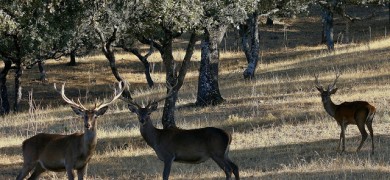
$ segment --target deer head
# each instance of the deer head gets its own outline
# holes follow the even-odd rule
[[[334,84],[329,84],[326,90],[324,90],[323,86],[319,84],[318,77],[320,75],[316,74],[314,75],[315,79],[315,85],[317,89],[321,94],[322,101],[324,102],[324,103],[329,101],[332,94],[335,94],[338,89],[338,88],[335,87],[338,79],[341,74],[339,73],[341,72],[337,72],[336,75],[336,77],[333,83]]]
[[[167,83],[167,88],[168,86],[169,91],[166,96],[162,97],[162,98],[151,101],[148,102],[146,106],[139,105],[139,104],[130,99],[121,99],[128,103],[128,108],[131,112],[136,114],[138,117],[139,122],[143,125],[150,120],[150,114],[155,111],[157,110],[158,104],[160,102],[173,95],[175,91],[174,88],[175,86],[173,87],[168,84],[170,83]]]

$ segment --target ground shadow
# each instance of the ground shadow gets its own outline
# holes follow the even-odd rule
[[[345,169],[327,170],[319,172],[306,172],[294,171],[282,172],[287,167],[291,169],[309,165],[313,163],[322,163],[325,165],[335,163],[345,163],[349,164],[358,161],[387,166],[390,152],[387,146],[390,142],[390,135],[377,135],[375,138],[376,148],[374,156],[370,154],[370,150],[369,143],[366,143],[361,152],[356,153],[355,150],[360,137],[351,137],[346,139],[347,143],[347,147],[346,152],[340,153],[336,151],[337,139],[326,139],[314,142],[293,144],[240,150],[230,150],[230,158],[235,162],[246,175],[243,179],[255,179],[259,178],[274,179],[313,179],[359,179],[363,178],[374,179],[380,178],[389,173],[389,171],[381,169],[376,170],[371,168],[352,170]],[[96,178],[121,179],[132,178],[141,179],[154,177],[155,178],[161,178],[163,164],[154,153],[150,155],[122,156],[100,157],[98,161],[91,160],[88,172],[88,174]],[[224,172],[213,162],[209,160],[204,163],[197,165],[174,163],[171,173],[172,177],[179,176],[199,176],[199,173],[213,174],[217,173],[220,179],[224,179]],[[111,147],[115,144],[124,141],[129,142],[132,149],[141,149],[150,148],[143,143],[141,137],[135,138],[126,138],[100,139],[98,143],[97,153],[99,154],[110,151],[107,147]],[[4,165],[0,164],[0,173],[7,179],[16,176],[21,164]],[[6,154],[14,154],[15,147],[2,148],[2,152]],[[122,153],[127,149],[121,149]],[[247,174],[252,172],[253,175]]]

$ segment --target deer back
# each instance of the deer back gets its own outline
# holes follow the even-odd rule
[[[336,119],[339,124],[343,121],[344,121],[348,124],[357,124],[356,120],[361,119],[362,119],[366,120],[371,114],[375,113],[376,110],[374,106],[370,105],[368,102],[364,101],[354,101],[352,102],[344,102],[338,105],[336,105],[336,109],[334,118]]]

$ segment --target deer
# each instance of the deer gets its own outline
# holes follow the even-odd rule
[[[359,152],[367,138],[368,134],[365,128],[366,125],[369,130],[372,144],[371,147],[371,154],[374,154],[374,139],[372,124],[376,110],[377,109],[366,101],[362,101],[344,102],[338,105],[334,103],[331,99],[331,95],[336,93],[338,89],[336,86],[337,81],[340,76],[340,72],[337,72],[333,84],[329,84],[326,90],[319,84],[318,79],[318,74],[314,74],[315,80],[315,85],[318,91],[320,92],[323,105],[326,112],[336,120],[341,129],[340,137],[338,145],[338,151],[340,151],[340,146],[342,142],[342,147],[341,152],[345,152],[345,132],[348,125],[357,125],[358,128],[361,134],[362,138],[356,152]]]
[[[77,103],[67,97],[64,90],[65,82],[62,86],[61,91],[57,90],[56,84],[54,84],[54,89],[59,92],[65,102],[69,104],[72,109],[77,115],[82,116],[84,123],[84,132],[66,135],[60,134],[39,133],[23,141],[22,145],[23,157],[23,166],[16,179],[21,180],[25,178],[29,173],[30,171],[34,170],[29,179],[38,179],[41,174],[46,171],[66,171],[69,180],[74,180],[74,170],[77,170],[77,175],[79,180],[83,179],[86,173],[89,162],[95,150],[97,142],[97,118],[106,112],[110,104],[120,97],[124,89],[122,84],[124,83],[119,81],[119,89],[115,91],[114,96],[109,102],[104,102],[99,105],[89,109],[82,105],[79,99]]]
[[[168,180],[171,168],[173,162],[177,162],[193,164],[198,164],[204,162],[210,158],[215,161],[220,168],[226,173],[226,179],[231,179],[232,172],[237,180],[239,179],[239,171],[237,165],[231,161],[228,155],[229,149],[232,139],[231,135],[221,129],[213,127],[208,127],[196,129],[189,129],[187,130],[174,127],[163,129],[156,128],[153,124],[150,117],[151,113],[157,110],[158,106],[158,102],[162,101],[174,94],[171,88],[166,97],[156,100],[148,102],[146,106],[141,106],[132,100],[121,98],[128,103],[128,109],[137,115],[140,127],[140,131],[141,135],[146,142],[155,152],[158,158],[164,163],[163,176],[163,180]]]

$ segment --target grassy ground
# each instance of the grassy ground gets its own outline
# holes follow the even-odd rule
[[[262,27],[262,44],[261,59],[257,72],[257,78],[252,81],[242,81],[242,74],[245,64],[244,56],[234,45],[234,36],[227,37],[229,43],[221,55],[220,87],[223,97],[228,101],[218,106],[199,108],[188,106],[196,100],[197,77],[200,54],[198,50],[195,54],[184,85],[179,94],[178,107],[176,114],[176,121],[178,126],[186,129],[213,126],[223,129],[233,134],[230,157],[240,167],[240,174],[243,179],[387,179],[390,172],[390,136],[388,129],[390,122],[389,100],[390,88],[390,39],[385,37],[385,25],[389,19],[381,18],[356,24],[351,28],[355,43],[348,45],[337,44],[335,53],[326,53],[324,45],[317,45],[320,40],[320,22],[318,18],[309,17],[302,19],[284,20],[272,27]],[[81,97],[84,103],[92,106],[94,102],[110,96],[114,79],[103,56],[98,55],[79,59],[80,64],[74,68],[64,66],[66,60],[46,62],[46,66],[49,76],[49,83],[41,83],[34,80],[38,75],[35,69],[26,71],[23,80],[24,93],[22,107],[26,111],[0,118],[0,179],[15,179],[22,165],[21,144],[23,140],[39,132],[60,133],[67,134],[82,131],[82,122],[60,98],[52,87],[52,83],[66,82],[66,93],[73,98]],[[98,142],[96,153],[91,160],[88,171],[88,179],[161,179],[163,164],[146,144],[140,136],[136,117],[126,109],[126,104],[119,101],[98,121]],[[373,125],[374,130],[375,154],[370,155],[371,139],[368,138],[360,153],[355,152],[360,140],[360,134],[356,126],[352,125],[346,131],[346,153],[340,154],[336,150],[340,129],[337,124],[324,110],[318,93],[314,86],[314,73],[320,73],[319,81],[325,86],[333,81],[335,68],[343,72],[337,84],[339,91],[331,97],[336,104],[346,101],[364,100],[369,102],[378,109]],[[134,98],[141,103],[149,97],[161,97],[164,93],[164,72],[158,53],[150,57],[154,67],[152,77],[159,85],[153,89],[147,89],[141,65],[134,56],[123,54],[117,55],[119,70],[130,83]],[[171,179],[224,179],[224,173],[211,160],[198,165],[174,163],[171,173]],[[44,174],[43,179],[66,179],[65,173],[49,173]],[[151,115],[157,126],[161,128],[162,104],[159,110]],[[28,106],[28,92],[32,92],[35,106]],[[371,39],[364,30],[369,27],[368,22],[373,26]],[[175,55],[178,60],[183,56],[183,52],[179,49]],[[336,33],[341,30],[342,24],[336,25]],[[128,148],[122,148],[123,144],[128,144]]]

